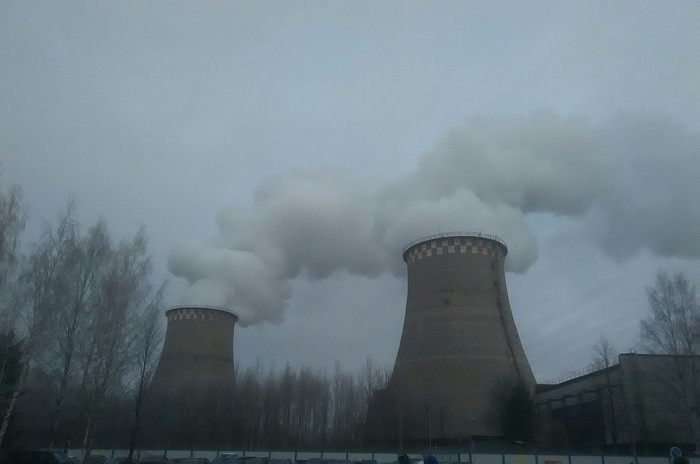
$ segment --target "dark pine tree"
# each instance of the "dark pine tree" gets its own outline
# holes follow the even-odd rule
[[[521,382],[517,382],[512,388],[505,401],[501,420],[503,433],[505,437],[516,441],[529,442],[533,435],[534,420],[535,414],[535,405],[533,397],[526,385]]]

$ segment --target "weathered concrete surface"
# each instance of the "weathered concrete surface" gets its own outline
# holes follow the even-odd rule
[[[234,327],[238,317],[230,311],[220,308],[201,306],[182,306],[169,309],[166,313],[168,324],[163,349],[152,385],[174,391],[185,386],[189,387],[194,383],[201,385],[219,385],[232,383],[234,378],[233,347]]]
[[[435,439],[452,440],[466,439],[467,435],[498,436],[501,432],[491,413],[493,389],[504,380],[519,379],[534,389],[535,380],[519,338],[509,303],[505,280],[504,264],[507,248],[497,237],[471,236],[448,234],[416,243],[405,250],[404,257],[408,267],[408,292],[403,332],[389,388],[398,408],[400,435],[407,441]]]

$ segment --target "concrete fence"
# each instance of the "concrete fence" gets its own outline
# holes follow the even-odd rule
[[[435,457],[440,461],[448,464],[459,462],[478,464],[670,464],[670,459],[666,457],[656,457],[587,455],[545,454],[485,454],[453,453],[449,454],[441,453],[434,453]],[[138,450],[135,454],[137,459],[147,456],[166,456],[170,459],[197,457],[206,458],[211,461],[223,453],[237,453],[241,456],[265,457],[272,459],[291,459],[292,461],[314,459],[343,459],[352,461],[375,460],[380,464],[387,463],[395,463],[398,457],[397,453],[318,452],[268,451],[206,450]],[[118,449],[94,449],[91,455],[102,455],[108,458],[124,457],[128,455],[128,450]],[[71,449],[68,454],[72,456],[81,456],[82,449]],[[700,464],[700,457],[689,457],[690,464]],[[409,453],[409,457],[422,459],[423,454]]]

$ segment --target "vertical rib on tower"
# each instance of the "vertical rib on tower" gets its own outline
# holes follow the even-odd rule
[[[398,408],[400,433],[405,441],[435,439],[452,440],[465,439],[470,431],[473,435],[500,436],[498,424],[491,419],[493,390],[505,380],[520,380],[532,388],[535,381],[516,329],[506,290],[504,264],[507,248],[504,242],[497,237],[470,233],[451,233],[419,239],[404,249],[403,258],[408,268],[408,292],[403,332],[389,388]]]

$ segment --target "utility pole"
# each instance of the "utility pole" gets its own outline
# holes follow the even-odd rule
[[[472,425],[472,421],[476,419],[470,415],[472,414],[468,413],[468,422],[469,444],[469,462],[472,463],[473,461],[473,444]]]

